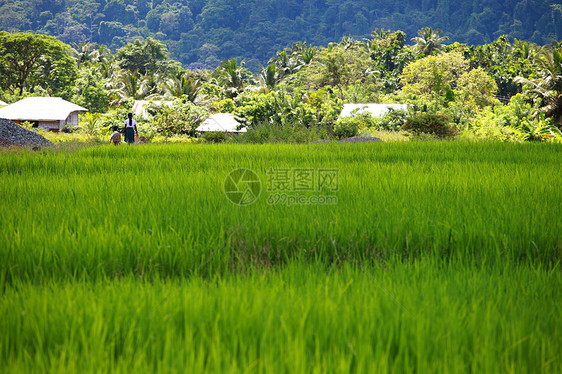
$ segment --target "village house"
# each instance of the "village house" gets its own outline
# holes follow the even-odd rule
[[[78,127],[79,119],[78,115],[80,111],[87,111],[87,109],[57,97],[28,97],[10,105],[0,108],[0,118],[11,120],[19,124],[26,121],[32,123],[34,128],[42,128],[47,131],[61,131],[65,126]]]

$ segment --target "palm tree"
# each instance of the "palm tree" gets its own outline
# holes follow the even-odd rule
[[[178,71],[169,78],[164,82],[163,87],[166,93],[171,96],[177,98],[184,96],[190,101],[194,103],[197,101],[199,92],[201,85],[199,80],[194,78],[190,78],[186,73],[182,71]]]
[[[525,85],[525,93],[537,103],[540,107],[537,113],[545,113],[546,117],[552,118],[554,123],[560,127],[562,118],[562,48],[544,48],[538,55],[536,62],[541,69],[539,72],[539,77],[534,79],[529,79],[521,77],[516,77],[516,82]]]
[[[146,98],[146,96],[153,94],[152,90],[156,85],[152,76],[140,74],[138,71],[122,70],[115,74],[114,83],[111,83],[110,92],[115,98],[111,103],[111,105],[117,105],[122,104],[129,99],[140,100]]]
[[[224,89],[228,98],[234,98],[245,89],[247,83],[252,80],[250,72],[243,68],[244,60],[238,65],[237,61],[233,58],[223,62],[215,71],[215,82]]]
[[[424,27],[417,32],[419,36],[411,39],[413,41],[417,44],[413,47],[417,52],[426,56],[436,51],[442,50],[444,46],[442,42],[449,39],[447,36],[441,37],[439,35],[442,31],[438,29],[433,30],[431,27]]]
[[[303,61],[306,65],[310,64],[316,55],[316,49],[311,46],[310,46],[303,51],[301,56]]]
[[[84,114],[86,115],[81,124],[84,131],[87,135],[95,135],[98,133],[100,126],[100,114],[88,112]]]
[[[264,69],[263,65],[259,77],[259,83],[262,88],[266,88],[263,90],[266,91],[276,88],[274,87],[279,83],[280,79],[277,68],[274,64],[269,64]]]
[[[71,56],[75,58],[78,66],[85,65],[90,65],[97,62],[100,56],[100,52],[93,43],[81,41],[83,42],[77,43],[73,43],[72,47],[70,52]]]

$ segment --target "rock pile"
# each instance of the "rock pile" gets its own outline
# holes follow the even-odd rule
[[[19,126],[15,123],[9,120],[4,119],[0,119],[0,147],[20,146],[25,147],[43,147],[52,145],[53,143],[38,134],[23,128]]]
[[[340,143],[365,143],[375,142],[379,142],[383,141],[379,138],[373,137],[368,137],[354,136],[356,137],[351,137],[341,140],[340,139]]]

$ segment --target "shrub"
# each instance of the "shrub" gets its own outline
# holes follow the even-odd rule
[[[403,130],[411,132],[418,135],[423,134],[433,135],[442,138],[453,137],[456,133],[455,129],[448,124],[450,120],[448,116],[442,114],[428,113],[418,113],[410,116],[402,127]]]
[[[221,143],[225,141],[226,141],[228,134],[225,132],[206,132],[201,135],[201,137],[205,142],[210,143]]]
[[[195,129],[207,118],[209,114],[207,110],[196,105],[188,101],[176,100],[171,106],[163,106],[150,120],[150,125],[154,127],[157,131],[157,132],[166,136],[177,135],[184,135],[195,136]]]
[[[329,139],[329,135],[325,128],[321,127],[315,127],[307,128],[303,127],[281,126],[277,126],[266,123],[263,123],[247,130],[249,132],[236,135],[229,138],[229,141],[235,143],[253,143],[257,144],[270,143],[308,143],[322,139]]]
[[[380,117],[374,119],[375,123],[374,128],[381,130],[389,130],[396,131],[400,129],[405,123],[408,115],[406,111],[402,110],[396,110],[390,107],[387,112]]]
[[[339,120],[334,126],[334,136],[340,139],[356,136],[358,133],[360,127],[364,127],[365,122],[363,120],[365,116],[358,116],[356,117],[344,117]]]

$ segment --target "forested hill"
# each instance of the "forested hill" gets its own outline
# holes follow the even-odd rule
[[[179,60],[186,66],[215,68],[220,60],[232,57],[245,58],[249,68],[265,62],[279,50],[297,41],[306,41],[314,46],[340,40],[342,36],[367,37],[376,27],[407,32],[408,39],[416,35],[417,30],[425,26],[441,29],[450,40],[473,44],[487,43],[504,34],[514,38],[529,40],[538,44],[545,44],[562,37],[562,6],[550,0],[326,0],[131,0],[0,0],[0,29],[11,32],[28,31],[50,34],[69,44],[87,41],[108,45],[113,51],[136,37],[153,37],[166,43],[172,57]]]

